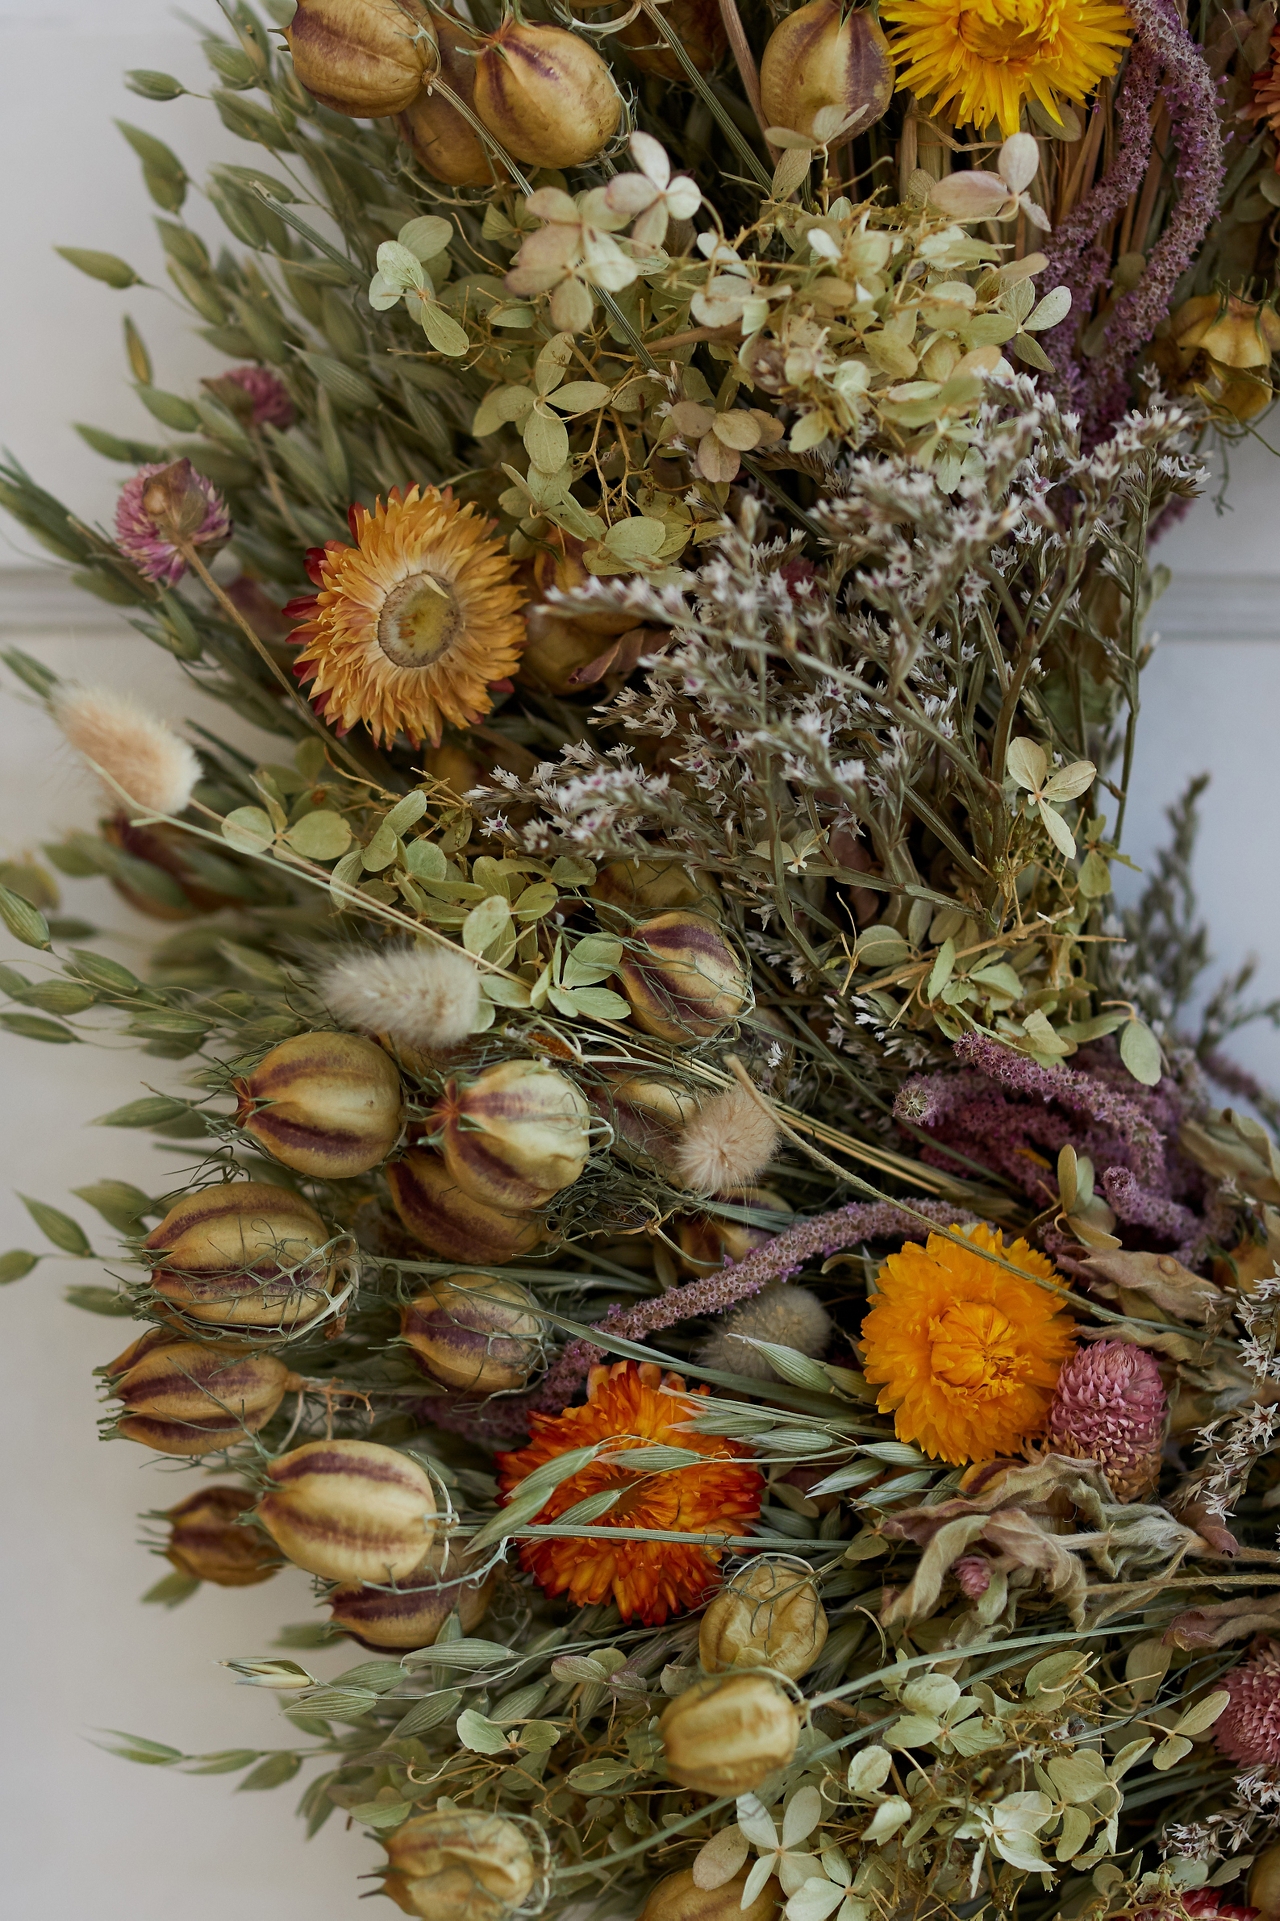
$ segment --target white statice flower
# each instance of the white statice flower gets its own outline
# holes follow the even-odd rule
[[[703,202],[700,190],[688,175],[672,175],[669,157],[657,139],[638,130],[630,136],[630,150],[638,172],[616,174],[604,190],[605,201],[613,212],[634,223],[631,238],[641,247],[662,247],[670,220],[690,220]]]

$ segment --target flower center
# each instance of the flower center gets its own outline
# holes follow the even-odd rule
[[[984,1400],[1005,1392],[1021,1378],[1021,1365],[1014,1327],[1006,1315],[990,1304],[963,1302],[952,1305],[930,1328],[932,1374],[938,1381]]]
[[[378,619],[377,634],[379,646],[392,664],[409,669],[420,669],[431,665],[456,642],[462,627],[461,607],[451,585],[427,570],[409,576],[387,597]]]
[[[960,0],[958,30],[961,41],[969,51],[985,62],[1029,61],[1050,56],[1056,37],[1058,6],[1043,0]]]

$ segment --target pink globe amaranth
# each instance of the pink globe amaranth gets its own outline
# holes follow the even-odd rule
[[[117,547],[148,579],[165,586],[174,586],[186,572],[187,562],[172,538],[172,526],[167,533],[145,503],[157,476],[164,476],[165,492],[171,502],[180,503],[184,518],[194,525],[186,537],[192,546],[215,550],[229,538],[233,524],[227,507],[209,480],[197,473],[187,459],[171,463],[154,463],[143,466],[122,488],[115,512]]]
[[[1156,1362],[1145,1350],[1122,1341],[1103,1341],[1079,1350],[1062,1368],[1048,1419],[1047,1443],[1054,1452],[1100,1463],[1119,1502],[1142,1500],[1153,1491],[1158,1479],[1168,1403]]]
[[[952,1566],[952,1572],[962,1592],[968,1599],[975,1600],[984,1595],[990,1586],[991,1572],[991,1562],[982,1554],[968,1554],[960,1557]]]
[[[250,364],[231,369],[220,379],[241,389],[251,404],[251,422],[255,426],[271,425],[283,430],[291,425],[295,417],[294,404],[284,384],[279,377],[266,368]],[[216,389],[218,383],[209,382]]]
[[[1280,1643],[1269,1640],[1247,1661],[1232,1669],[1219,1684],[1228,1691],[1231,1700],[1214,1725],[1214,1743],[1223,1755],[1246,1768],[1261,1767],[1273,1769],[1280,1765]]]

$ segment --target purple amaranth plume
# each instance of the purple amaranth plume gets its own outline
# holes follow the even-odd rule
[[[1267,1640],[1250,1659],[1230,1671],[1221,1682],[1232,1698],[1214,1726],[1214,1743],[1223,1755],[1245,1768],[1262,1767],[1274,1770],[1280,1763],[1280,1644]]]
[[[228,509],[211,482],[197,472],[185,457],[177,462],[146,464],[122,488],[116,511],[116,536],[118,548],[147,578],[164,586],[174,586],[187,570],[188,561],[181,547],[204,548],[208,557],[230,537],[232,523]]]
[[[1119,104],[1120,138],[1114,164],[1045,245],[1050,262],[1047,284],[1056,277],[1073,292],[1072,318],[1049,336],[1050,350],[1060,370],[1064,400],[1082,415],[1082,437],[1086,448],[1096,443],[1126,410],[1132,366],[1168,312],[1173,291],[1218,215],[1224,160],[1214,81],[1200,49],[1181,22],[1173,0],[1127,0],[1137,31]],[[1177,147],[1175,204],[1164,231],[1151,252],[1139,283],[1116,300],[1098,353],[1082,373],[1074,357],[1076,332],[1086,320],[1109,266],[1109,254],[1098,245],[1098,236],[1112,223],[1142,183],[1152,146],[1151,110],[1158,85],[1167,105]]]
[[[1047,1443],[1055,1453],[1098,1462],[1119,1502],[1143,1500],[1153,1491],[1158,1478],[1168,1402],[1156,1363],[1147,1351],[1121,1341],[1103,1341],[1077,1351],[1062,1368],[1048,1418]]]
[[[1167,1074],[1156,1088],[1140,1087],[1126,1071],[1110,1043],[1098,1043],[1079,1054],[1080,1067],[1045,1068],[985,1035],[966,1035],[955,1046],[962,1067],[913,1076],[902,1086],[895,1104],[895,1118],[927,1136],[920,1155],[930,1165],[950,1166],[943,1146],[956,1145],[1025,1192],[1042,1209],[1057,1194],[1052,1162],[1067,1143],[1093,1162],[1102,1192],[1120,1219],[1166,1238],[1180,1261],[1194,1266],[1224,1224],[1214,1218],[1213,1196],[1203,1203],[1203,1176],[1176,1148],[1189,1098],[1178,1080]],[[1038,1238],[1055,1259],[1072,1250],[1046,1227]]]
[[[908,1208],[887,1202],[857,1203],[802,1221],[722,1270],[629,1308],[612,1307],[600,1323],[601,1331],[634,1341],[690,1318],[721,1314],[730,1307],[757,1294],[770,1283],[790,1279],[809,1262],[866,1241],[918,1234],[922,1219],[944,1226],[960,1226],[976,1219],[971,1213],[948,1202],[921,1198]],[[530,1403],[538,1409],[563,1409],[603,1350],[581,1339],[569,1343]]]
[[[954,1053],[965,1066],[971,1066],[1010,1091],[1053,1102],[1100,1124],[1131,1147],[1135,1172],[1146,1178],[1157,1177],[1161,1169],[1163,1143],[1160,1132],[1137,1099],[1119,1091],[1101,1074],[1087,1073],[1061,1066],[1048,1070],[1008,1047],[979,1034],[967,1034],[955,1042]]]
[[[1121,1222],[1148,1229],[1179,1245],[1195,1240],[1202,1231],[1202,1223],[1191,1209],[1165,1196],[1142,1187],[1130,1170],[1114,1166],[1104,1170],[1100,1181],[1107,1202]]]

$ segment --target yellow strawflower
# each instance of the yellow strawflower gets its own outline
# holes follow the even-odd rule
[[[881,1411],[894,1413],[896,1436],[953,1465],[989,1460],[1015,1451],[1023,1441],[1043,1432],[1060,1369],[1074,1349],[1074,1325],[1053,1291],[998,1266],[986,1256],[994,1254],[1029,1276],[1058,1279],[1048,1259],[1020,1238],[1006,1248],[1001,1235],[981,1224],[952,1230],[966,1235],[966,1248],[933,1233],[924,1248],[911,1242],[887,1259],[877,1278],[877,1293],[862,1326],[866,1379],[883,1387],[876,1403]]]
[[[1004,138],[1018,132],[1024,103],[1034,99],[1057,121],[1062,100],[1080,105],[1103,79],[1113,76],[1132,35],[1132,22],[1125,8],[1111,0],[882,0],[880,19],[893,25],[889,43],[900,70],[898,87],[913,92],[929,110],[957,125],[972,125],[983,131],[996,122]]]

